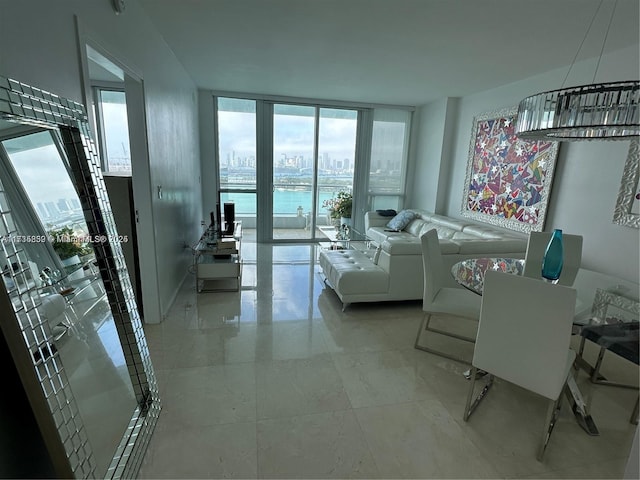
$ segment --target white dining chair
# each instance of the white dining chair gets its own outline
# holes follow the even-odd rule
[[[475,341],[475,337],[467,336],[431,326],[432,314],[446,317],[447,323],[462,319],[477,321],[480,313],[481,296],[466,289],[460,288],[445,287],[445,275],[451,275],[444,269],[437,232],[434,228],[424,233],[421,237],[424,275],[423,308],[424,316],[416,337],[415,348],[469,364],[469,360],[451,353],[425,346],[421,342],[423,336],[434,335],[441,335],[472,343]]]
[[[583,237],[580,235],[568,234],[563,233],[563,268],[559,279],[557,283],[561,285],[572,286],[574,282],[581,264]],[[523,275],[530,278],[541,279],[542,263],[546,248],[551,238],[552,232],[531,232],[529,236],[525,258],[525,263]]]
[[[538,461],[542,459],[560,408],[561,394],[566,385],[576,353],[569,348],[576,296],[575,289],[525,277],[488,270],[485,277],[481,311],[472,364],[471,379],[463,418],[466,422],[492,386],[495,376],[547,398],[549,402],[542,439],[537,455]],[[473,401],[477,370],[488,372],[487,381],[481,392]]]

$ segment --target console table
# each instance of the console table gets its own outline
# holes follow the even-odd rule
[[[196,288],[198,293],[206,291],[238,291],[241,285],[242,263],[241,249],[242,239],[242,225],[239,221],[234,223],[234,234],[219,234],[210,228],[204,232],[194,250],[194,263],[196,278]],[[232,248],[223,248],[222,244]]]

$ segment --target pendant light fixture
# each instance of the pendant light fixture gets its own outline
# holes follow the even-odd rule
[[[604,1],[601,1],[560,89],[541,93],[523,99],[519,105],[515,129],[517,137],[533,140],[611,140],[626,139],[640,135],[640,81],[635,80],[593,84],[564,88],[564,85]],[[617,5],[617,0],[612,10],[593,78],[594,83]]]

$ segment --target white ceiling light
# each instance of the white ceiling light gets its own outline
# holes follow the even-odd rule
[[[540,93],[526,98],[521,101],[518,108],[518,115],[515,128],[516,135],[524,139],[542,140],[582,140],[603,139],[608,140],[625,139],[640,135],[640,81],[636,80],[603,83],[564,88],[565,83],[604,0],[602,0],[596,11],[589,27],[563,82],[561,89]],[[617,0],[612,11],[593,79],[595,79],[617,4]]]

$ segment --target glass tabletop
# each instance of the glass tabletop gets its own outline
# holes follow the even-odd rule
[[[589,325],[638,321],[638,305],[640,294],[640,287],[635,283],[580,267],[572,286],[577,292],[576,306],[574,323],[578,325]],[[481,295],[483,290],[485,273],[489,269],[522,276],[524,269],[524,260],[512,258],[493,258],[485,257],[465,259],[453,265],[451,272],[456,282],[475,293]]]
[[[366,241],[367,239],[366,235],[351,227],[347,228],[342,227],[328,226],[319,226],[318,228],[323,235],[327,237],[330,241],[334,242],[339,241]]]
[[[464,260],[453,265],[451,272],[455,280],[461,285],[477,294],[481,295],[483,290],[485,272],[489,270],[499,271],[512,274],[522,275],[524,268],[524,260],[512,258],[473,258]]]

